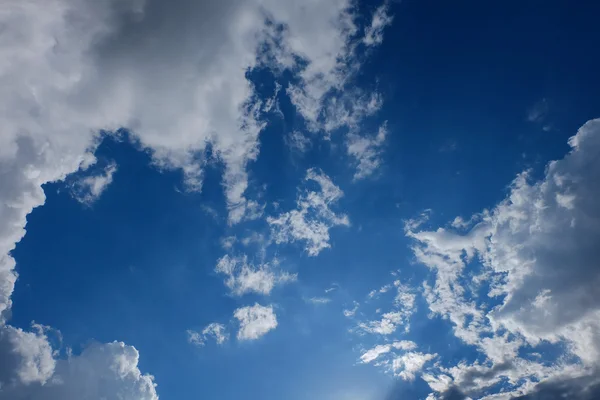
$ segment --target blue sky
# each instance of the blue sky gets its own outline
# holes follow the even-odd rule
[[[21,3],[9,0],[0,20],[13,34],[0,42],[0,100],[0,222],[0,359],[0,399],[291,399],[355,400],[535,398],[539,393],[581,399],[598,385],[596,372],[600,362],[598,263],[600,171],[599,58],[594,54],[600,35],[595,19],[600,6],[535,0],[494,3],[433,1],[296,3],[287,1],[213,2],[138,0],[101,4],[88,0]]]

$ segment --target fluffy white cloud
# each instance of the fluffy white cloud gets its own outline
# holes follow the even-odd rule
[[[277,263],[264,263],[256,266],[248,262],[247,256],[233,257],[226,255],[218,260],[215,271],[227,275],[225,283],[234,295],[240,296],[244,294],[253,292],[265,295],[269,295],[276,284],[280,284],[292,282],[297,279],[297,275],[277,270]]]
[[[376,136],[371,138],[353,133],[349,133],[347,140],[347,151],[349,155],[355,159],[357,164],[357,170],[354,175],[354,180],[359,180],[367,177],[371,175],[380,167],[382,147],[385,141],[387,134],[387,126],[385,124],[380,127]]]
[[[14,331],[8,335],[17,334],[11,340],[17,340],[10,344],[15,348],[27,349],[16,356],[2,354],[2,359],[11,362],[18,358],[19,367],[10,371],[18,371],[15,377],[0,387],[0,399],[23,400],[50,400],[83,399],[97,400],[104,399],[125,399],[158,400],[158,398],[152,376],[142,374],[138,368],[139,354],[135,348],[120,342],[104,344],[93,344],[85,348],[80,355],[71,355],[66,359],[53,359],[47,339],[42,333],[32,333],[18,332]],[[1,374],[5,372],[3,368]]]
[[[346,83],[351,75],[350,71],[339,67],[348,64],[357,69],[358,63],[352,58],[353,36],[356,32],[352,3],[348,0],[303,4],[293,1],[255,0],[248,1],[138,0],[109,1],[79,0],[5,0],[2,5],[0,23],[5,29],[0,41],[0,190],[0,326],[10,330],[5,324],[16,279],[15,261],[9,254],[25,233],[26,217],[34,208],[45,204],[42,184],[63,180],[68,175],[89,165],[101,137],[100,131],[113,132],[122,127],[127,128],[140,146],[149,150],[157,167],[182,169],[189,190],[201,190],[206,145],[210,143],[214,152],[224,165],[223,182],[231,224],[260,216],[263,209],[257,202],[247,199],[248,175],[245,167],[258,156],[258,136],[264,125],[259,114],[273,106],[272,102],[259,100],[246,76],[247,71],[264,62],[276,69],[289,68],[299,70],[299,85],[287,89],[302,115],[321,114],[326,94]],[[97,379],[114,380],[130,385],[126,390],[105,386],[99,396],[114,397],[155,398],[152,382],[137,370],[137,350],[126,346],[110,344],[92,348],[80,357],[59,363],[64,386],[46,385],[36,393],[50,390],[45,398],[86,398],[84,384],[89,384],[90,391],[97,389]],[[113,356],[119,357],[117,375],[106,375],[101,370],[87,377],[84,365],[88,358],[108,363]],[[81,184],[90,192],[82,198],[87,202],[98,196],[110,181],[113,170]],[[324,235],[317,224],[318,243],[322,243]],[[333,224],[348,223],[345,217]]]
[[[405,380],[414,380],[417,374],[422,370],[426,363],[437,357],[437,354],[432,354],[416,352],[408,352],[394,359],[392,368],[393,368],[395,374]]]
[[[2,361],[0,364],[0,399],[3,391],[14,386],[27,385],[34,383],[45,384],[52,375],[55,367],[54,352],[42,327],[38,325],[33,325],[34,331],[28,332],[21,329],[10,326],[4,326],[0,327],[0,358]]]
[[[317,111],[324,93],[347,79],[348,74],[338,71],[352,56],[348,51],[355,30],[352,4],[347,0],[301,5],[296,2],[267,0],[210,2],[179,0],[167,3],[159,0],[94,1],[90,0],[51,0],[43,2],[9,0],[4,3],[0,22],[10,34],[3,35],[0,45],[1,122],[0,149],[2,224],[0,235],[0,309],[8,308],[14,282],[14,261],[6,255],[24,234],[25,216],[35,207],[44,204],[43,183],[60,180],[78,169],[98,144],[98,130],[112,131],[121,127],[127,127],[143,147],[149,149],[157,166],[165,168],[182,168],[190,189],[200,190],[204,165],[203,154],[208,142],[225,165],[224,184],[231,223],[259,215],[259,205],[244,198],[248,183],[246,165],[258,155],[258,135],[263,126],[259,115],[264,105],[255,95],[245,72],[264,61],[274,68],[297,68],[296,59],[301,61],[299,90],[317,101]],[[265,17],[274,23],[265,25]]]
[[[277,327],[277,319],[272,306],[262,306],[257,303],[253,306],[248,306],[237,309],[234,312],[234,316],[239,322],[240,326],[237,336],[238,340],[256,340]]]
[[[600,254],[597,244],[600,240],[600,206],[596,200],[600,194],[600,119],[586,122],[569,141],[572,150],[562,159],[549,163],[541,180],[532,183],[527,172],[521,173],[513,183],[508,197],[491,210],[477,214],[467,221],[457,218],[453,224],[454,230],[441,228],[436,231],[419,231],[407,225],[407,234],[417,242],[413,249],[417,260],[435,272],[435,284],[424,283],[424,293],[431,311],[453,322],[455,335],[475,347],[486,356],[485,364],[464,364],[442,371],[445,376],[467,393],[475,393],[506,378],[512,386],[513,395],[523,395],[532,390],[536,382],[570,370],[572,376],[590,368],[595,369],[600,361],[600,294],[599,290],[600,274],[597,264]],[[567,356],[552,367],[520,357],[523,352],[532,354],[540,342],[566,344]],[[433,390],[440,387],[440,377],[429,377]],[[490,288],[485,298],[478,298],[483,283]],[[465,271],[468,267],[473,278],[470,284],[465,284]],[[489,311],[485,304],[489,300],[500,304]],[[575,355],[579,360],[574,363],[569,355]]]
[[[297,209],[281,214],[277,217],[268,217],[267,220],[270,226],[274,241],[279,244],[288,242],[303,241],[307,243],[305,249],[310,256],[316,256],[324,249],[330,247],[329,240],[329,229],[335,226],[350,226],[349,218],[344,214],[337,214],[330,208],[343,196],[343,192],[323,172],[311,169],[306,173],[305,182],[312,181],[319,185],[319,191],[304,191],[297,200]]]
[[[104,191],[112,182],[114,173],[117,171],[117,165],[113,162],[107,165],[101,173],[94,175],[84,177],[76,181],[71,188],[71,192],[74,198],[81,203],[89,206],[95,202],[100,197]]]
[[[335,27],[327,32],[317,30],[306,36],[306,40],[291,39],[286,30],[282,36],[282,41],[289,50],[310,60],[318,60],[318,62],[309,62],[299,73],[299,82],[288,87],[287,92],[293,104],[305,120],[310,130],[330,132],[342,126],[352,128],[363,118],[376,112],[381,106],[380,96],[376,93],[368,94],[347,85],[360,66],[355,53],[362,40],[354,40],[359,30],[351,3],[341,0],[337,0],[323,6],[322,15],[313,15],[314,20],[300,18],[304,24],[303,28],[306,32],[321,22],[326,25],[332,21]],[[382,29],[391,22],[387,6],[376,9],[369,26],[365,27],[362,43],[367,48],[381,43]],[[285,60],[290,57],[280,57]]]
[[[200,332],[192,330],[187,331],[188,338],[188,342],[196,346],[200,347],[204,346],[207,340],[213,338],[218,345],[225,343],[229,338],[226,328],[223,324],[217,323],[210,323]]]

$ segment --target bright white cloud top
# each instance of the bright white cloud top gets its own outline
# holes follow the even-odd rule
[[[389,79],[388,54],[374,66],[368,63],[394,21],[391,2],[264,0],[197,1],[193,0],[4,0],[0,6],[0,335],[0,399],[157,399],[160,387],[146,369],[133,342],[98,332],[101,342],[73,334],[65,344],[59,327],[32,323],[29,329],[13,316],[13,299],[30,299],[30,292],[16,293],[18,261],[15,255],[35,208],[45,205],[48,185],[63,182],[74,203],[90,212],[107,197],[126,167],[116,158],[100,158],[98,152],[104,142],[124,142],[147,155],[155,171],[177,174],[186,194],[201,195],[216,170],[222,210],[196,204],[213,216],[218,254],[210,261],[206,280],[217,279],[219,300],[227,312],[191,322],[161,303],[166,292],[157,289],[152,307],[168,309],[174,316],[165,330],[177,330],[184,345],[200,354],[260,345],[294,331],[306,337],[331,334],[335,322],[358,345],[357,368],[376,367],[408,385],[421,377],[432,390],[427,399],[467,398],[506,399],[556,393],[579,400],[599,393],[600,347],[600,120],[589,120],[569,140],[569,153],[547,165],[540,177],[533,168],[517,175],[503,200],[486,210],[451,218],[442,227],[431,227],[435,209],[397,217],[406,209],[402,191],[421,190],[427,185],[404,186],[406,170],[383,176],[389,165],[405,167],[390,146],[412,146],[415,134],[393,122],[395,106],[410,107],[432,100],[401,101],[386,111],[387,96],[406,89],[397,82],[378,81],[377,73]],[[470,354],[451,358],[413,332],[429,323],[450,326],[450,333]],[[393,277],[372,286],[359,299],[358,290],[391,257],[380,252],[385,245],[394,252],[408,244],[412,258],[393,266]],[[551,102],[539,95],[523,122],[554,132]],[[161,289],[185,280],[184,250],[178,252],[160,277]],[[296,169],[290,174],[271,159],[265,168],[259,157],[280,139]],[[138,266],[131,265],[117,278],[127,290],[145,285],[145,275],[128,280]],[[280,180],[276,200],[268,198],[264,169]],[[373,251],[358,277],[356,248]],[[285,132],[266,144],[261,135],[284,124]],[[191,300],[184,308],[203,311],[212,305]],[[323,260],[337,267],[338,278],[318,264]],[[302,275],[327,280],[314,289]],[[337,247],[336,234],[356,237]],[[331,285],[347,275],[358,282]],[[373,237],[361,236],[362,230],[377,229]],[[395,224],[396,237],[383,230]],[[189,231],[172,242],[191,238]],[[391,206],[375,197],[388,196]],[[456,140],[444,138],[457,151]],[[132,311],[128,319],[143,318]]]

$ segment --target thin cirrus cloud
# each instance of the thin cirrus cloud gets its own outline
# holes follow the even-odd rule
[[[158,398],[152,377],[139,372],[137,349],[118,342],[93,345],[68,360],[56,357],[42,331],[21,332],[7,324],[16,277],[15,262],[10,253],[25,234],[26,215],[45,202],[43,184],[64,180],[69,174],[88,167],[102,136],[125,127],[140,147],[148,150],[157,168],[181,169],[188,190],[201,191],[205,164],[204,153],[209,143],[224,166],[223,181],[230,225],[263,216],[261,205],[246,197],[248,163],[258,157],[258,136],[265,124],[261,114],[273,107],[272,102],[259,100],[245,72],[261,64],[278,71],[288,68],[298,72],[297,85],[286,89],[299,113],[310,123],[315,115],[322,125],[328,120],[324,111],[332,93],[346,85],[360,64],[353,52],[362,35],[349,1],[322,2],[306,7],[291,1],[224,1],[216,2],[136,0],[98,2],[90,0],[28,2],[9,0],[3,3],[0,24],[6,28],[0,46],[0,126],[0,167],[3,178],[0,184],[0,327],[2,360],[7,353],[17,354],[10,389],[12,398],[82,398],[82,383],[88,378],[105,382],[105,391],[95,397]],[[243,326],[241,338],[253,338],[276,326],[275,314],[253,308],[243,308],[237,313]],[[94,201],[110,183],[115,167],[78,184],[83,191],[75,196],[86,204]],[[369,37],[378,37],[382,24],[378,22],[369,28]],[[54,382],[43,386],[25,385],[32,379],[39,383]],[[353,68],[338,68],[349,60]],[[38,373],[25,372],[32,364]],[[378,40],[368,40],[367,46],[378,44]],[[118,373],[108,365],[119,365]]]

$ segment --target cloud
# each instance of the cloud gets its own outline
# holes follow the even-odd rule
[[[409,341],[404,340],[404,341],[395,342],[390,344],[378,345],[369,350],[362,354],[360,358],[363,363],[369,363],[374,361],[382,355],[389,353],[392,349],[407,350],[412,350],[416,348],[416,343]]]
[[[240,325],[237,337],[238,340],[256,340],[277,327],[278,323],[272,306],[262,306],[257,303],[253,306],[248,306],[236,309],[233,316],[238,320]]]
[[[100,197],[104,191],[112,182],[114,173],[117,171],[117,164],[113,162],[107,165],[101,173],[94,175],[81,178],[74,183],[71,189],[72,196],[78,201],[83,204],[89,206],[95,202]]]
[[[214,339],[216,343],[220,345],[224,343],[229,339],[229,335],[226,330],[226,328],[223,324],[217,323],[210,323],[200,332],[192,330],[187,330],[188,342],[194,345],[199,347],[203,347],[208,339]]]
[[[545,120],[549,110],[548,100],[544,98],[543,99],[535,103],[529,110],[527,114],[527,120],[531,122],[537,122],[541,123]]]
[[[286,91],[297,111],[304,119],[309,129],[314,132],[321,131],[330,132],[343,126],[352,128],[363,118],[376,112],[381,106],[380,95],[376,92],[367,94],[349,84],[361,65],[356,53],[359,43],[368,48],[380,44],[384,26],[392,22],[387,13],[387,6],[377,8],[369,27],[365,30],[365,36],[356,40],[358,30],[352,4],[344,1],[336,1],[324,7],[322,15],[314,15],[315,20],[304,20],[304,29],[309,30],[315,26],[317,21],[333,21],[335,28],[327,32],[316,30],[306,37],[307,41],[289,38],[288,32],[284,31],[281,40],[288,49],[299,55],[308,54],[307,60],[319,60],[319,62],[310,62],[298,73],[299,81],[289,86]],[[328,9],[335,9],[334,20]],[[320,42],[317,47],[313,44]]]
[[[10,326],[4,326],[0,327],[0,358],[2,361],[0,364],[0,399],[2,396],[2,391],[4,388],[35,383],[43,384],[47,382],[53,374],[55,366],[54,352],[42,327],[38,325],[34,325],[34,332],[28,332],[21,329]]]
[[[363,179],[373,174],[380,166],[382,161],[381,158],[382,147],[385,141],[387,134],[387,125],[384,123],[379,129],[377,134],[374,138],[362,137],[354,133],[349,133],[347,141],[347,149],[348,155],[352,156],[356,161],[357,165],[357,170],[354,175],[354,179],[357,180]]]
[[[313,297],[309,298],[306,298],[305,301],[316,305],[322,305],[331,302],[331,299],[326,297]]]
[[[387,3],[386,3],[377,8],[377,9],[373,15],[371,23],[365,30],[365,35],[363,40],[366,45],[382,44],[383,40],[383,30],[392,23],[393,17],[389,15],[389,7]]]
[[[310,148],[312,144],[311,139],[305,134],[300,131],[296,130],[286,136],[286,142],[288,146],[292,149],[302,153],[306,152]]]
[[[318,183],[319,191],[303,191],[297,199],[297,209],[283,213],[276,217],[267,217],[267,221],[271,227],[271,232],[273,239],[277,244],[301,241],[306,242],[305,249],[309,256],[317,256],[323,249],[331,247],[329,243],[330,238],[329,233],[330,228],[337,226],[349,226],[350,222],[348,217],[344,214],[336,214],[330,207],[336,203],[343,196],[343,192],[323,173],[315,169],[308,169],[304,182]]]
[[[600,120],[590,120],[569,141],[572,150],[563,158],[549,163],[541,180],[532,183],[529,172],[522,172],[512,183],[508,196],[491,210],[478,213],[468,220],[454,219],[453,229],[440,228],[434,231],[419,231],[409,226],[405,233],[417,242],[413,248],[416,260],[434,271],[435,283],[424,282],[424,294],[431,312],[451,320],[456,337],[473,346],[486,357],[484,364],[463,364],[440,370],[437,376],[426,377],[432,389],[440,391],[451,386],[450,382],[469,395],[506,379],[513,396],[525,395],[533,390],[536,382],[548,382],[566,371],[571,371],[571,376],[585,376],[585,369],[594,368],[600,363],[600,295],[599,291],[600,273],[596,263],[600,256],[597,244],[600,240],[600,207],[596,200],[600,194],[600,162],[597,155],[600,150]],[[550,367],[533,358],[535,347],[542,342],[556,345],[562,357]],[[465,280],[465,270],[472,279]],[[487,293],[481,294],[482,288],[488,288]],[[487,302],[497,305],[489,309]]]
[[[402,323],[402,314],[399,312],[390,312],[383,314],[381,320],[371,321],[365,323],[361,323],[357,326],[366,332],[371,333],[383,335],[389,335],[395,332],[397,326]]]
[[[265,295],[269,295],[274,287],[278,284],[282,284],[296,281],[298,275],[280,271],[275,268],[277,263],[263,263],[257,266],[249,263],[246,255],[238,257],[233,257],[226,255],[218,260],[215,272],[227,275],[225,285],[230,289],[232,294],[239,296],[252,292]]]
[[[109,398],[151,400],[159,400],[152,376],[142,374],[138,368],[139,354],[136,349],[121,342],[115,342],[104,344],[92,344],[85,348],[80,355],[70,355],[65,359],[54,359],[47,338],[40,332],[35,333],[19,332],[10,327],[4,329],[13,330],[8,335],[12,347],[21,351],[17,356],[13,354],[6,358],[6,354],[2,353],[2,359],[11,363],[19,358],[17,368],[9,364],[9,373],[17,372],[8,383],[2,382],[0,393],[0,399],[23,400],[104,399]],[[0,351],[4,351],[5,330],[0,341]],[[4,361],[0,379],[5,378]]]
[[[354,301],[353,304],[353,308],[351,309],[347,309],[343,310],[343,315],[348,318],[353,317],[356,313],[360,305],[358,302]]]
[[[245,196],[248,186],[247,165],[259,156],[258,137],[265,124],[262,113],[272,108],[272,102],[259,99],[246,75],[248,71],[266,62],[276,71],[286,68],[299,73],[298,86],[287,88],[292,100],[305,118],[311,112],[325,116],[323,100],[332,89],[348,83],[352,74],[340,66],[351,65],[354,71],[359,65],[352,52],[355,31],[353,4],[349,1],[318,2],[308,6],[292,1],[254,0],[249,1],[135,0],[114,1],[74,0],[50,0],[42,2],[4,1],[0,21],[5,30],[0,48],[0,84],[3,89],[0,99],[0,218],[0,328],[5,329],[3,346],[16,345],[16,336],[36,348],[34,337],[15,331],[6,323],[17,276],[11,252],[25,234],[26,215],[45,202],[44,183],[62,181],[70,174],[88,167],[104,135],[125,127],[139,147],[148,151],[158,168],[182,170],[188,190],[201,190],[207,145],[224,165],[223,182],[230,224],[262,216],[263,206]],[[36,388],[28,398],[157,398],[151,378],[138,372],[136,349],[117,342],[89,347],[79,356],[57,362],[55,372],[64,382]],[[115,170],[79,183],[86,193],[79,198],[88,203],[98,197],[109,182]],[[314,226],[319,237],[309,248],[315,255],[328,241],[328,233],[318,230],[324,226],[349,223],[324,209],[321,223]],[[283,27],[282,35],[274,40],[273,31]],[[119,367],[105,371],[107,364]]]
[[[389,335],[395,332],[398,326],[404,326],[404,333],[410,332],[410,319],[416,310],[416,296],[413,289],[404,284],[399,280],[395,280],[392,284],[383,285],[380,289],[371,291],[367,296],[369,299],[373,299],[382,294],[389,292],[392,288],[396,287],[396,294],[394,298],[392,310],[382,315],[381,319],[358,323],[358,328],[364,332],[382,335]]]
[[[573,377],[553,379],[543,382],[536,386],[535,390],[528,394],[514,398],[514,400],[534,400],[538,399],[551,400],[569,399],[576,400],[592,400],[600,398],[600,380],[598,372],[594,372],[588,375]]]
[[[1,196],[3,223],[0,232],[0,312],[9,307],[15,279],[14,261],[7,255],[23,235],[27,214],[45,202],[42,184],[61,180],[85,165],[101,140],[100,131],[113,132],[122,127],[127,128],[140,146],[148,150],[158,168],[182,169],[189,190],[201,190],[207,144],[224,164],[223,182],[231,224],[260,215],[261,206],[245,197],[248,186],[247,164],[258,157],[258,136],[264,125],[261,114],[270,104],[258,99],[246,72],[266,61],[275,71],[287,68],[300,74],[298,90],[317,102],[315,110],[319,112],[323,96],[331,88],[349,82],[349,73],[339,71],[345,64],[360,65],[350,50],[354,32],[354,9],[350,0],[302,5],[292,1],[255,0],[214,2],[138,0],[96,2],[92,0],[48,0],[43,5],[13,0],[7,0],[0,21],[11,34],[5,35],[0,50],[0,77],[4,95],[0,99],[2,135],[0,140]],[[274,40],[273,32],[281,29],[282,34]]]
[[[422,370],[426,363],[437,357],[437,354],[431,354],[416,352],[409,352],[398,357],[393,360],[393,369],[395,374],[405,380],[411,381],[415,379],[417,373],[418,373]]]

